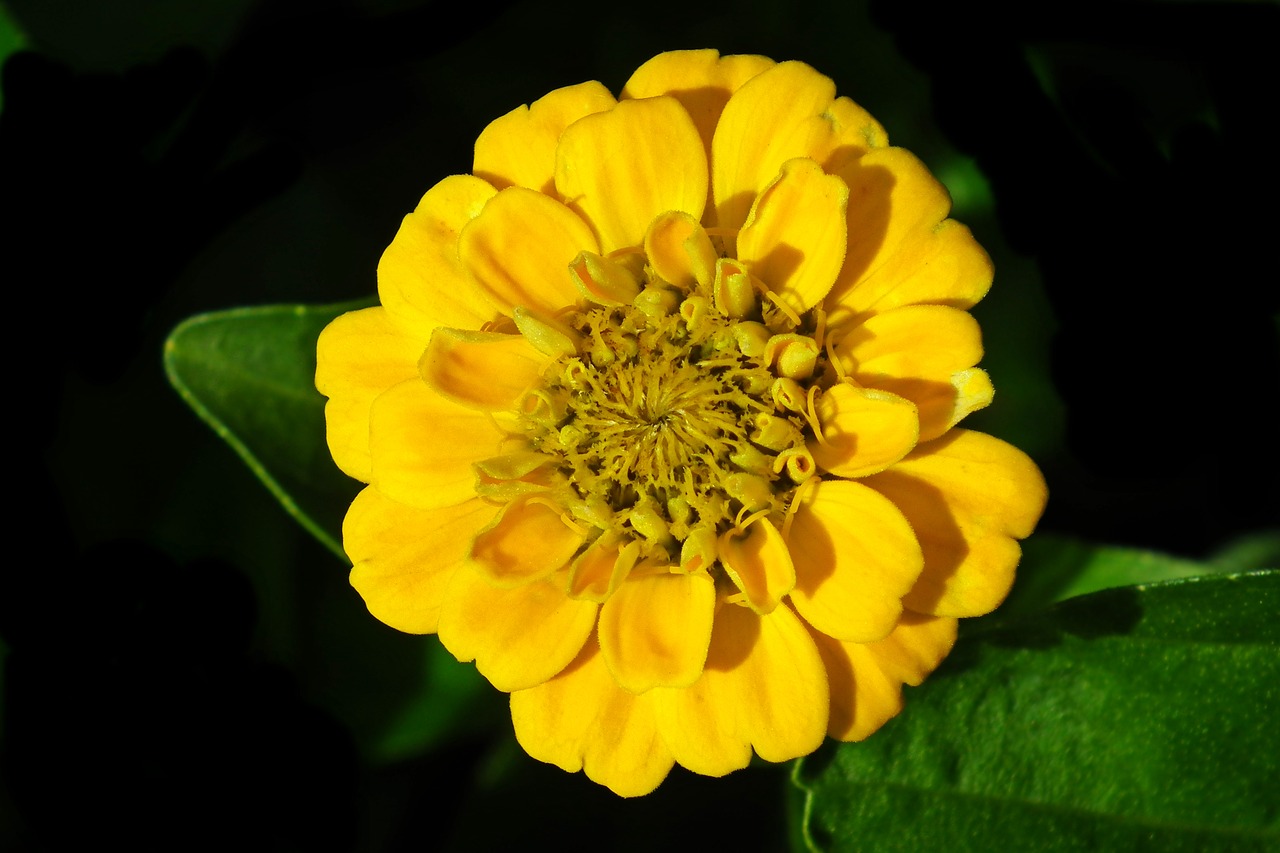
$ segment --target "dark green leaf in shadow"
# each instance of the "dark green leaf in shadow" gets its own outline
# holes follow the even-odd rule
[[[1280,786],[1276,785],[1280,738],[1274,719],[1280,688],[1280,572],[1268,571],[1122,588],[1073,599],[1023,623],[1010,623],[962,640],[940,671],[906,698],[906,711],[862,744],[831,744],[798,764],[793,779],[808,795],[805,819],[808,841],[813,850],[906,851],[1072,850],[1257,851],[1280,849]]]
[[[165,343],[164,360],[169,380],[182,397],[237,453],[299,523],[339,557],[346,560],[340,544],[341,520],[360,485],[337,470],[327,449],[324,422],[324,398],[314,389],[315,345],[319,333],[333,317],[367,303],[346,303],[326,306],[272,306],[238,309],[196,316],[180,324]]]

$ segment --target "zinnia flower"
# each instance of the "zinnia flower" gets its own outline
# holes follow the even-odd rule
[[[559,89],[494,121],[478,136],[472,174],[447,177],[429,190],[401,227],[377,268],[380,305],[336,318],[319,340],[317,385],[325,395],[329,447],[342,470],[368,484],[352,504],[342,531],[355,585],[375,617],[404,632],[437,633],[445,647],[509,694],[516,737],[529,754],[632,796],[654,790],[676,762],[700,774],[722,775],[747,765],[753,752],[775,763],[810,753],[825,737],[861,740],[901,709],[902,684],[918,684],[953,646],[958,618],[986,613],[1002,600],[1047,495],[1039,471],[1023,453],[999,440],[955,425],[992,399],[977,325],[967,312],[991,285],[991,262],[965,227],[949,219],[948,193],[909,152],[889,146],[881,125],[808,65],[703,50],[659,54],[636,71],[617,99],[596,81]]]

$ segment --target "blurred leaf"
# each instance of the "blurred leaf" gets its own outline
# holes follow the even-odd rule
[[[995,618],[1038,611],[1054,603],[1100,590],[1137,584],[1146,584],[1218,573],[1277,567],[1275,562],[1256,562],[1246,565],[1239,561],[1199,562],[1152,551],[1118,546],[1094,544],[1063,536],[1039,534],[1026,541],[1016,583],[1008,599],[997,612]]]
[[[294,518],[342,560],[346,558],[339,542],[342,518],[360,486],[337,470],[326,447],[323,397],[314,389],[315,343],[320,331],[336,316],[367,303],[346,303],[326,306],[271,306],[230,310],[193,317],[179,325],[165,342],[164,361],[169,380],[182,397],[238,454]]]
[[[806,829],[811,849],[906,850],[914,851],[1061,850],[1260,851],[1280,848],[1280,788],[1275,785],[1280,738],[1273,714],[1280,694],[1280,572],[1270,571],[1117,589],[1074,599],[1026,622],[994,628],[961,641],[941,670],[907,698],[905,712],[863,743],[831,745],[797,765],[794,781],[807,792]]]
[[[0,3],[0,66],[12,54],[26,47],[27,41],[25,34],[18,26],[4,3]],[[0,92],[0,110],[3,106],[3,96]]]

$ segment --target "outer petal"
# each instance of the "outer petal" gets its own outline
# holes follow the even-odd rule
[[[634,99],[671,95],[681,102],[697,127],[709,159],[713,134],[724,107],[731,95],[747,81],[776,64],[773,60],[757,55],[733,55],[721,57],[715,49],[672,51],[660,54],[643,64],[632,76],[624,87],[621,98]]]
[[[840,303],[843,310],[855,313],[873,308],[879,310],[920,302],[940,302],[966,308],[981,298],[990,284],[990,262],[965,231],[943,225],[951,206],[946,190],[914,155],[901,148],[882,148],[847,163],[836,173],[849,185],[848,225],[849,241],[845,263],[827,301],[830,310]]]
[[[911,590],[923,568],[922,548],[903,514],[885,497],[858,482],[826,479],[812,489],[794,517],[787,540],[796,566],[797,585],[791,592],[791,602],[806,621],[820,631],[841,640],[863,643],[883,639],[893,628],[902,612],[901,597]]]
[[[663,781],[675,761],[658,732],[649,693],[639,697],[618,687],[606,667],[595,643],[587,642],[575,661],[555,678],[533,688],[512,693],[510,704],[516,739],[530,756],[570,772],[585,770],[587,777],[622,796],[637,796],[649,793]]]
[[[711,634],[716,602],[715,584],[705,571],[687,574],[661,572],[628,578],[604,604],[600,615],[599,642],[607,666],[620,686],[634,693],[642,693],[654,687],[687,687],[701,675]]]
[[[507,587],[517,586],[544,578],[567,566],[584,539],[583,534],[565,523],[560,508],[535,495],[511,502],[505,506],[491,525],[477,535],[470,556],[480,570],[486,573],[490,583]]]
[[[847,98],[835,98],[834,82],[801,62],[782,62],[747,81],[726,103],[714,135],[712,146],[712,190],[716,208],[716,226],[738,228],[745,220],[756,196],[777,174],[783,163],[795,157],[809,157],[829,171],[837,164],[888,142],[883,130],[871,116]]]
[[[478,215],[496,191],[488,184],[472,175],[447,177],[428,190],[413,213],[406,217],[392,242],[384,252],[378,266],[378,290],[381,304],[397,318],[416,330],[425,342],[436,325],[476,328],[494,317],[493,307],[468,280],[458,258],[458,237],[465,225]]]
[[[475,219],[463,229],[458,245],[459,256],[472,282],[500,311],[509,316],[515,307],[524,306],[552,316],[578,299],[567,268],[581,250],[598,250],[596,239],[585,221],[554,199],[521,187],[508,187],[494,196]]]
[[[821,301],[831,287],[844,261],[846,234],[845,221],[848,189],[840,179],[825,174],[814,160],[798,158],[786,162],[777,178],[757,198],[737,241],[738,258],[763,282],[798,313],[807,310]]]
[[[435,633],[447,586],[458,566],[465,560],[472,538],[493,517],[494,507],[473,498],[456,506],[424,511],[392,501],[368,487],[357,496],[343,522],[343,545],[353,565],[349,580],[376,618],[396,629],[411,633]]]
[[[720,776],[747,765],[753,748],[764,760],[779,762],[807,754],[821,744],[827,727],[829,695],[826,674],[816,646],[800,619],[788,607],[780,607],[763,617],[744,607],[725,604],[719,608],[703,677],[690,688],[653,690],[661,735],[681,765],[703,775]]]
[[[827,390],[818,400],[816,411],[823,440],[809,439],[806,447],[818,465],[837,476],[855,478],[881,471],[898,461],[916,445],[919,428],[918,414],[913,403],[896,395],[874,389],[863,389],[842,382]]]
[[[370,421],[371,484],[390,499],[423,509],[453,506],[473,496],[476,479],[472,463],[496,455],[503,437],[485,414],[461,406],[437,394],[416,376],[391,388],[374,400]]]
[[[695,125],[679,101],[669,96],[621,102],[612,110],[584,117],[564,131],[557,150],[555,186],[568,205],[592,225],[604,252],[641,245],[650,223],[658,214],[673,210],[687,212],[695,219],[701,218],[707,197],[708,165]]]
[[[874,315],[839,338],[834,351],[841,368],[863,386],[878,388],[915,402],[920,416],[920,441],[927,441],[940,435],[965,415],[991,402],[991,389],[984,373],[969,371],[983,355],[980,327],[969,314],[954,308],[936,305],[913,305]]]
[[[523,335],[480,332],[439,327],[433,334],[429,344],[419,363],[422,378],[433,390],[463,405],[487,411],[513,410],[525,393],[537,383],[550,358],[533,347]]]
[[[902,684],[918,685],[936,668],[950,651],[956,638],[957,619],[929,617],[907,611],[891,635],[877,642],[868,644],[844,643],[826,636],[815,630],[813,635],[827,669],[831,693],[831,715],[828,732],[833,737],[843,741],[857,741],[867,737],[903,709]]]
[[[325,408],[327,439],[332,456],[340,469],[351,477],[367,483],[370,479],[369,430],[370,412],[374,399],[389,388],[413,377],[410,366],[421,353],[425,341],[395,322],[384,308],[372,307],[338,316],[322,331],[317,343],[316,387],[329,399]]]
[[[506,589],[495,587],[482,572],[465,565],[454,574],[439,619],[439,635],[442,643],[460,662],[475,660],[477,669],[498,689],[507,692],[529,688],[542,683],[559,673],[575,658],[594,628],[598,606],[594,602],[571,599],[564,594],[563,584],[544,580]]]
[[[500,189],[514,185],[528,188],[547,194],[554,194],[555,149],[561,134],[573,122],[587,115],[611,109],[617,103],[611,93],[599,82],[591,81],[555,90],[527,106],[521,106],[490,123],[481,133],[475,143],[473,173]]]
[[[1030,535],[1043,510],[1048,494],[1041,473],[1026,455],[1009,444],[982,433],[955,428],[945,436],[921,446],[889,470],[863,481],[893,501],[902,511],[918,534],[924,554],[924,569],[917,584],[902,600],[909,609],[934,615],[963,617],[980,615],[994,609],[1008,593],[1021,552],[1016,540]]]

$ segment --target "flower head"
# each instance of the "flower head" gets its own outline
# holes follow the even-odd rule
[[[828,735],[848,741],[866,737],[900,710],[902,684],[918,684],[954,643],[957,618],[991,611],[1009,590],[1020,548],[1044,508],[1045,485],[1031,460],[1007,443],[955,425],[993,397],[971,308],[991,285],[991,263],[965,227],[948,218],[950,198],[916,158],[889,145],[880,124],[806,64],[702,51],[663,53],[640,67],[616,99],[597,82],[559,89],[490,123],[476,142],[473,174],[447,177],[428,191],[385,252],[377,273],[381,305],[338,317],[319,340],[317,385],[327,397],[328,444],[339,467],[366,484],[343,525],[353,582],[376,617],[403,631],[431,633],[510,696],[516,736],[531,756],[586,775],[625,796],[650,792],[677,762],[700,774],[721,775],[745,766],[753,752],[775,762],[810,753]]]

